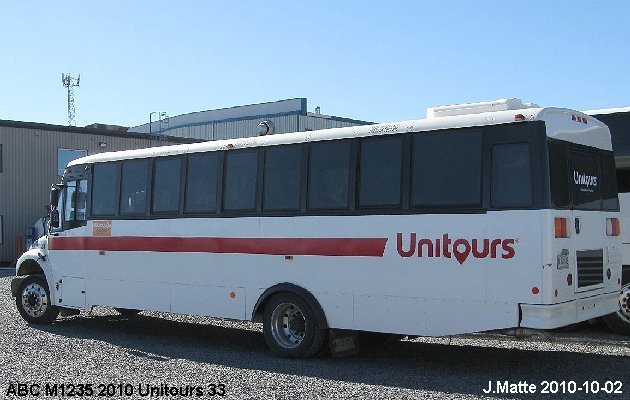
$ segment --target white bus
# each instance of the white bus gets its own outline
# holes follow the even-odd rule
[[[619,334],[630,335],[630,107],[623,107],[585,111],[586,114],[595,116],[609,127],[611,133],[613,149],[615,153],[617,184],[619,196],[621,216],[622,246],[622,287],[619,299],[619,310],[605,317],[604,321],[613,331]]]
[[[357,332],[405,335],[440,336],[492,330],[522,331],[552,329],[608,314],[617,309],[621,278],[621,243],[615,171],[609,131],[604,124],[579,112],[556,108],[544,108],[510,99],[498,101],[430,108],[426,119],[386,124],[264,136],[91,155],[71,162],[52,194],[51,231],[18,260],[12,290],[20,314],[30,323],[51,323],[62,310],[62,315],[99,306],[115,307],[123,313],[150,310],[262,322],[265,341],[274,352],[285,357],[307,357],[317,353],[328,336],[334,354],[357,351]]]

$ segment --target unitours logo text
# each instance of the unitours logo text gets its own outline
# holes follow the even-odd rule
[[[460,264],[463,264],[471,254],[476,258],[481,259],[489,257],[494,258],[500,257],[504,259],[512,259],[515,255],[515,250],[513,246],[516,241],[515,239],[471,239],[471,240],[460,238],[452,240],[448,234],[444,234],[441,239],[431,239],[423,238],[418,241],[416,233],[411,233],[407,238],[401,233],[397,233],[397,251],[401,257],[411,257],[415,255],[419,257],[443,257],[448,258],[455,257]]]

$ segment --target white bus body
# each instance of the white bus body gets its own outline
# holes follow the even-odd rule
[[[606,161],[612,150],[607,126],[581,113],[559,108],[515,108],[513,99],[502,111],[470,110],[471,114],[438,116],[422,120],[96,154],[69,163],[58,208],[62,222],[18,260],[13,291],[22,315],[31,322],[50,322],[50,307],[84,310],[100,306],[262,321],[268,345],[284,357],[311,356],[324,339],[311,337],[310,329],[364,331],[409,335],[438,336],[511,328],[553,329],[615,312],[621,280],[621,251],[616,194],[595,201],[597,209],[584,210],[569,205],[553,208],[551,182],[558,176],[580,196],[604,192]],[[244,212],[226,212],[232,165],[226,163],[232,153],[256,152],[259,170],[266,165],[261,159],[266,148],[301,145],[300,178],[300,205],[297,211],[265,212],[262,198],[267,195],[262,171],[257,171],[255,208]],[[186,167],[193,161],[173,161],[182,168],[178,211],[169,215],[153,212],[159,188],[156,160],[176,159],[220,152],[216,210],[209,215],[185,213],[186,198],[194,177],[186,176]],[[457,174],[461,188],[448,189],[450,182],[436,182],[406,171],[422,161],[420,145],[410,143],[425,143],[425,137],[441,138],[454,133],[479,137],[479,148],[480,172],[470,185]],[[360,202],[367,184],[362,156],[368,157],[367,140],[402,137],[400,204],[392,207],[361,207]],[[349,185],[339,190],[348,196],[348,207],[340,210],[310,209],[316,195],[315,160],[315,143],[349,142]],[[116,211],[109,217],[94,215],[94,204],[101,200],[92,194],[94,170],[108,163],[116,166]],[[592,151],[594,173],[571,164],[554,176],[547,160],[550,142],[558,143],[588,165]],[[148,160],[147,188],[127,196],[123,175],[131,171],[129,160]],[[478,204],[442,207],[421,196],[437,187],[438,195],[448,199],[470,189],[474,194],[478,185]],[[529,175],[522,199],[499,191],[500,185],[511,185]],[[512,150],[528,155],[522,165],[509,164],[510,171],[530,170],[506,177],[498,162],[512,163]],[[138,195],[147,198],[141,215],[123,215],[123,210],[133,206]],[[450,159],[450,166],[465,174],[466,165]],[[45,275],[45,281],[28,279],[38,273]],[[504,198],[506,206],[494,206],[495,199]],[[237,187],[248,188],[245,180]]]
[[[630,107],[622,107],[620,108],[613,108],[584,111],[584,113],[596,117],[609,126],[612,138],[615,155],[615,161],[617,172],[617,177],[621,217],[622,249],[622,287],[619,297],[619,309],[603,319],[613,331],[619,334],[630,335],[630,159],[627,139],[630,128]]]

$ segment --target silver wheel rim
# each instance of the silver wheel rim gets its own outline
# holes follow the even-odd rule
[[[298,347],[302,342],[305,336],[305,326],[306,322],[302,310],[294,304],[290,303],[280,303],[273,311],[271,315],[271,332],[274,339],[282,348],[291,349]]]
[[[44,287],[36,283],[31,283],[24,288],[22,292],[22,307],[26,313],[28,315],[35,318],[41,317],[46,311],[49,305],[49,300]]]
[[[630,285],[627,285],[622,288],[619,298],[619,310],[617,313],[620,318],[627,323],[630,324]]]

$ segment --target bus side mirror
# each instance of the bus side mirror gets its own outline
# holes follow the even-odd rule
[[[51,209],[55,209],[57,206],[59,199],[60,188],[58,186],[54,185],[51,187],[50,198],[50,203]]]
[[[50,227],[53,228],[59,227],[60,218],[59,211],[55,209],[50,212]]]

